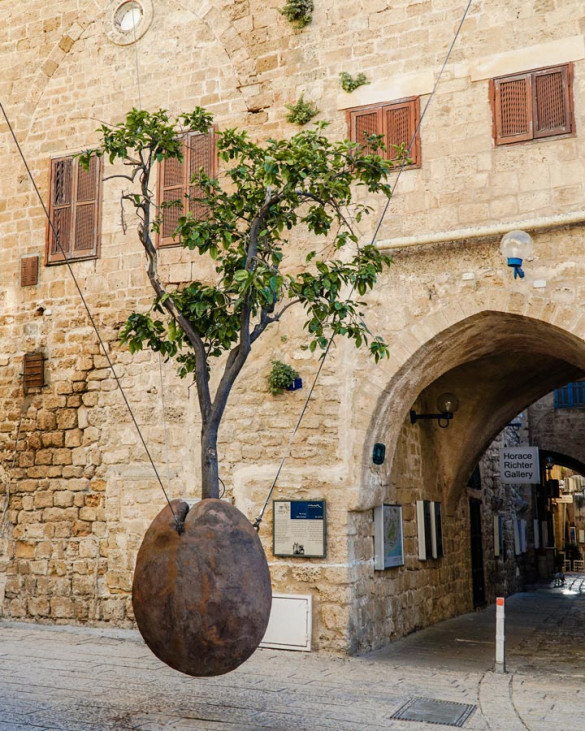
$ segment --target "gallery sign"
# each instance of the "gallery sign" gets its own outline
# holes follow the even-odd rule
[[[513,447],[500,448],[500,473],[501,481],[505,484],[535,484],[540,482],[539,455],[538,447],[519,446]]]

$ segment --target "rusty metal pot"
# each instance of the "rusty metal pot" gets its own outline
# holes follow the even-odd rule
[[[179,533],[169,505],[160,512],[147,530],[138,554],[133,583],[132,598],[134,612],[139,629],[147,645],[157,657],[174,669],[192,676],[213,676],[227,673],[240,665],[256,650],[266,630],[271,608],[271,586],[268,565],[258,535],[244,515],[229,503],[215,499],[205,499],[190,508],[183,500],[172,501],[173,510],[184,526],[184,531]]]

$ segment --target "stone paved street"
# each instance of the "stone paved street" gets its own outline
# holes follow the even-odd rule
[[[0,731],[60,730],[73,731],[142,731],[208,729],[286,729],[291,731],[391,729],[445,731],[455,726],[391,718],[409,699],[424,698],[478,706],[462,726],[477,731],[553,731],[583,731],[585,715],[585,577],[572,575],[563,589],[539,589],[507,599],[507,675],[493,674],[494,608],[450,620],[394,643],[385,650],[357,658],[260,650],[236,672],[215,679],[196,679],[181,675],[161,664],[144,645],[136,631],[41,626],[0,621]]]

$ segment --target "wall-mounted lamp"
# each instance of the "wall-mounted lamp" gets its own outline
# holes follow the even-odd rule
[[[528,258],[531,254],[533,250],[533,241],[531,237],[527,232],[520,230],[513,230],[502,237],[500,248],[501,253],[507,260],[508,266],[514,268],[514,278],[524,278],[525,275],[521,267],[523,260]]]
[[[440,428],[447,428],[455,413],[459,407],[459,400],[453,393],[443,393],[437,399],[437,408],[439,413],[417,414],[415,410],[410,410],[410,421],[413,425],[417,420],[424,419],[437,419]]]

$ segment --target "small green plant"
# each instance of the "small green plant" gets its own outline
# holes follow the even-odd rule
[[[286,4],[278,11],[290,22],[297,28],[302,28],[311,22],[314,8],[313,0],[287,0]]]
[[[290,366],[278,360],[272,360],[272,368],[267,378],[269,390],[272,395],[277,395],[281,393],[294,383],[295,379],[299,378],[299,374]]]
[[[319,110],[315,104],[305,101],[303,93],[295,104],[289,104],[285,105],[289,112],[286,116],[286,120],[290,123],[296,124],[302,126],[306,124],[315,116],[319,113]]]
[[[342,88],[345,92],[350,93],[356,89],[361,86],[369,83],[365,74],[360,72],[354,79],[349,73],[344,71],[339,74],[340,84]]]

